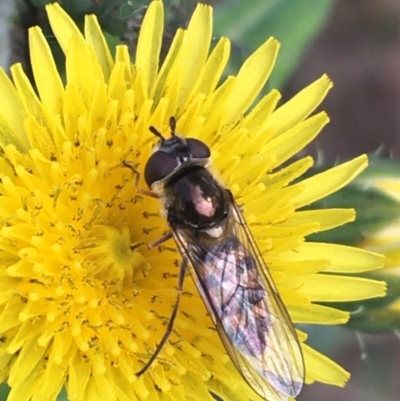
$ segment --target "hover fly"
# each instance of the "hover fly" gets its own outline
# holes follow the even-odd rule
[[[284,401],[299,394],[304,381],[304,364],[300,345],[290,318],[273,282],[259,249],[231,192],[217,181],[209,171],[211,151],[201,140],[178,136],[175,132],[176,120],[172,116],[170,120],[171,137],[167,139],[154,127],[149,130],[160,139],[145,166],[144,178],[151,191],[138,188],[141,193],[160,198],[166,211],[170,233],[159,240],[157,244],[173,237],[183,258],[179,276],[177,299],[165,333],[152,356],[137,375],[143,374],[152,364],[171,334],[178,309],[186,268],[190,272],[226,349],[237,369],[251,387],[262,397],[270,401]],[[139,172],[128,163],[124,164],[136,174],[136,187],[140,178]]]

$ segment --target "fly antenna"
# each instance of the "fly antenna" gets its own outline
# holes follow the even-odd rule
[[[169,124],[171,131],[171,136],[174,137],[175,137],[176,122],[176,118],[173,116],[171,116],[169,120]]]
[[[149,128],[150,132],[159,138],[160,138],[161,141],[165,141],[165,139],[161,133],[153,126],[150,126]]]

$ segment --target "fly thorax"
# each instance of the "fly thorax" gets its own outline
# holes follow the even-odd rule
[[[177,224],[203,230],[210,230],[210,236],[217,236],[222,229],[221,222],[225,219],[228,214],[229,208],[229,203],[226,190],[213,178],[206,168],[198,166],[185,170],[166,184],[165,190],[167,201],[168,214],[169,218]]]

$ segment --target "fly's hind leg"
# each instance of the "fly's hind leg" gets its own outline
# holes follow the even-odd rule
[[[157,357],[168,340],[172,332],[176,316],[179,309],[179,305],[181,297],[185,275],[186,270],[188,263],[187,258],[184,256],[179,274],[177,289],[177,297],[169,320],[164,334],[152,355],[149,360],[140,371],[136,373],[137,378],[138,377],[145,373],[149,368]]]
[[[153,242],[149,244],[147,244],[147,246],[149,250],[154,248],[162,244],[173,237],[171,231],[168,231],[167,233],[163,235],[159,238]]]
[[[144,245],[146,245],[149,251],[150,250],[156,247],[157,247],[167,241],[173,237],[172,234],[173,233],[169,231],[153,242],[149,243],[140,242],[140,243],[131,244],[130,248],[132,251]]]

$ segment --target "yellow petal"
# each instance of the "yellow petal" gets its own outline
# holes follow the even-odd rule
[[[10,392],[7,398],[8,401],[13,401],[30,400],[35,393],[38,387],[37,376],[36,377],[37,372],[29,376],[22,382],[17,385],[12,387]]]
[[[39,27],[34,27],[29,30],[29,45],[31,61],[36,84],[44,107],[49,113],[61,114],[63,97],[63,85],[48,44]]]
[[[157,75],[160,51],[162,42],[164,14],[162,1],[153,1],[150,4],[143,20],[137,45],[136,56],[136,68],[144,73],[146,78],[145,80],[146,84],[145,93],[149,96],[149,92],[153,87]]]
[[[383,267],[385,259],[383,255],[367,251],[359,248],[348,246],[333,244],[305,242],[297,252],[301,252],[305,259],[313,259],[313,256],[318,255],[322,255],[330,260],[331,263],[325,271],[333,272],[356,273],[367,271]]]
[[[16,149],[21,152],[26,152],[26,144],[23,143],[22,138],[18,137],[8,123],[4,115],[0,115],[0,139],[1,143],[5,146],[11,145],[15,146]],[[7,167],[3,162],[0,170],[3,174],[7,172],[10,168],[10,166]],[[0,85],[0,91],[1,89],[1,83]],[[25,132],[24,135],[25,137]]]
[[[108,86],[108,96],[112,99],[122,102],[126,94],[127,89],[125,83],[125,74],[126,64],[119,62],[117,62],[112,70],[109,81]]]
[[[174,72],[179,61],[179,57],[186,34],[187,33],[179,28],[175,35],[166,57],[158,74],[153,97],[155,105],[157,104],[161,97],[166,97],[167,95],[173,105],[177,102],[178,85],[175,85],[179,77]],[[172,93],[176,96],[171,97]],[[170,91],[172,87],[174,91]]]
[[[221,77],[223,71],[229,58],[230,48],[230,41],[226,38],[221,38],[213,50],[202,70],[199,75],[199,77],[192,91],[192,95],[199,93],[203,94],[208,95],[214,91]]]
[[[50,359],[47,363],[46,369],[44,374],[41,378],[39,384],[39,390],[37,394],[32,398],[32,401],[41,401],[46,399],[56,399],[60,392],[64,384],[64,376],[66,372],[66,368],[55,363]]]
[[[368,163],[367,155],[362,155],[350,161],[335,167],[302,181],[298,184],[297,184],[292,187],[300,186],[304,188],[293,200],[296,208],[300,208],[324,197],[338,190],[346,185],[350,182],[367,167]]]
[[[186,33],[178,68],[175,73],[180,75],[180,82],[179,105],[185,102],[191,91],[205,63],[208,53],[210,45],[212,33],[212,8],[204,4],[198,4],[191,19]],[[186,56],[190,53],[190,57]]]
[[[306,383],[312,383],[315,381],[319,381],[323,383],[331,384],[343,387],[351,375],[334,362],[305,344],[302,344],[302,347],[304,355],[305,363],[307,367],[306,374]]]
[[[72,400],[76,399],[80,399],[81,395],[81,391],[87,387],[91,373],[91,368],[90,364],[86,363],[82,357],[79,353],[75,353],[75,355],[72,359],[69,365],[68,395]]]
[[[38,150],[46,155],[51,157],[55,150],[54,143],[52,139],[49,135],[49,130],[45,127],[39,124],[37,120],[30,115],[25,121],[25,128],[29,138],[31,146],[38,149]]]
[[[293,277],[302,276],[310,274],[314,274],[329,266],[329,262],[327,259],[323,259],[323,256],[320,255],[321,259],[308,260],[304,260],[304,259],[292,261],[286,259],[282,263],[282,269],[284,272],[285,276],[289,276]]]
[[[276,137],[277,136],[291,128],[311,114],[325,97],[328,91],[332,87],[332,83],[326,75],[324,75],[318,80],[314,82],[306,88],[301,91],[289,101],[279,108],[266,120],[264,128],[273,128]]]
[[[78,125],[79,117],[85,116],[87,114],[87,110],[83,102],[82,98],[76,85],[74,84],[69,84],[66,89],[65,93],[63,114],[65,123],[65,130],[66,134],[70,136],[69,139],[72,143],[75,139],[75,136],[78,131]]]
[[[322,209],[320,210],[316,210],[298,211],[290,221],[299,224],[305,224],[311,222],[319,222],[319,231],[329,230],[336,227],[355,220],[355,211],[352,209]]]
[[[211,133],[217,132],[222,123],[220,122],[224,120],[224,115],[220,105],[224,103],[229,96],[235,84],[235,77],[228,77],[225,82],[216,89],[213,94],[206,98],[205,102],[200,110],[201,115],[207,118],[205,124],[204,131]],[[218,157],[213,157],[215,161]]]
[[[267,185],[269,191],[273,191],[276,189],[280,189],[285,187],[293,181],[298,178],[302,176],[307,170],[313,166],[314,162],[311,157],[306,157],[292,163],[287,166],[280,169],[275,172],[269,174],[261,180]]]
[[[58,3],[54,3],[46,6],[46,10],[49,20],[52,29],[54,34],[64,53],[66,54],[68,47],[68,42],[71,37],[77,37],[81,44],[84,44],[84,38],[73,20],[61,7]]]
[[[97,18],[93,15],[86,15],[85,18],[85,37],[88,43],[92,45],[104,75],[106,82],[109,77],[114,64],[109,48],[98,22]]]
[[[309,262],[324,259],[330,262],[323,267],[321,271],[352,273],[354,274],[379,268],[383,266],[385,259],[383,255],[353,247],[334,244],[332,244],[305,242],[294,251],[284,255],[285,261],[298,262],[302,261]]]
[[[11,370],[10,375],[9,382],[11,386],[15,386],[27,379],[28,376],[31,375],[32,371],[43,356],[46,351],[46,347],[42,347],[37,344],[37,338],[33,338],[26,342],[19,355],[16,362]]]
[[[12,65],[11,70],[13,80],[18,91],[19,98],[24,106],[26,114],[36,119],[43,124],[45,120],[45,117],[43,111],[43,107],[36,94],[28,78],[24,72],[20,64],[17,64],[13,66]]]
[[[247,59],[241,68],[237,76],[234,87],[223,108],[225,117],[224,122],[229,123],[237,119],[248,109],[262,89],[271,72],[276,59],[279,47],[279,43],[274,38],[270,38]]]
[[[338,309],[316,304],[310,304],[306,306],[296,305],[290,305],[288,309],[291,317],[294,322],[302,324],[319,324],[330,325],[343,324],[347,322],[349,318],[349,313]]]
[[[244,119],[243,122],[243,126],[250,130],[254,129],[259,130],[263,126],[264,120],[265,122],[271,113],[272,113],[281,97],[281,94],[277,90],[273,90],[263,97]]]
[[[281,165],[291,157],[297,153],[312,141],[329,121],[329,119],[325,113],[320,113],[298,124],[290,130],[271,140],[266,148],[272,152],[276,158],[276,165]]]
[[[293,279],[284,279],[285,285],[297,285],[300,293],[306,295],[311,300],[315,302],[342,302],[355,301],[377,297],[383,297],[386,293],[386,283],[382,281],[378,281],[354,277],[350,277],[334,275],[317,274],[307,276],[302,279],[300,277]]]
[[[3,96],[0,96],[0,107],[3,116],[9,126],[11,131],[9,134],[10,138],[14,136],[20,139],[22,143],[26,144],[27,140],[23,125],[23,121],[25,114],[24,109],[17,93],[16,89],[12,84],[9,78],[2,68],[0,68],[0,89]]]
[[[93,48],[92,48],[85,44],[82,45],[80,40],[78,40],[74,35],[70,40],[66,65],[66,69],[68,84],[75,84],[79,91],[84,102],[84,104],[88,106],[92,104],[92,100],[98,86],[103,85],[104,81],[104,76],[96,57]],[[83,64],[86,68],[81,68]]]

